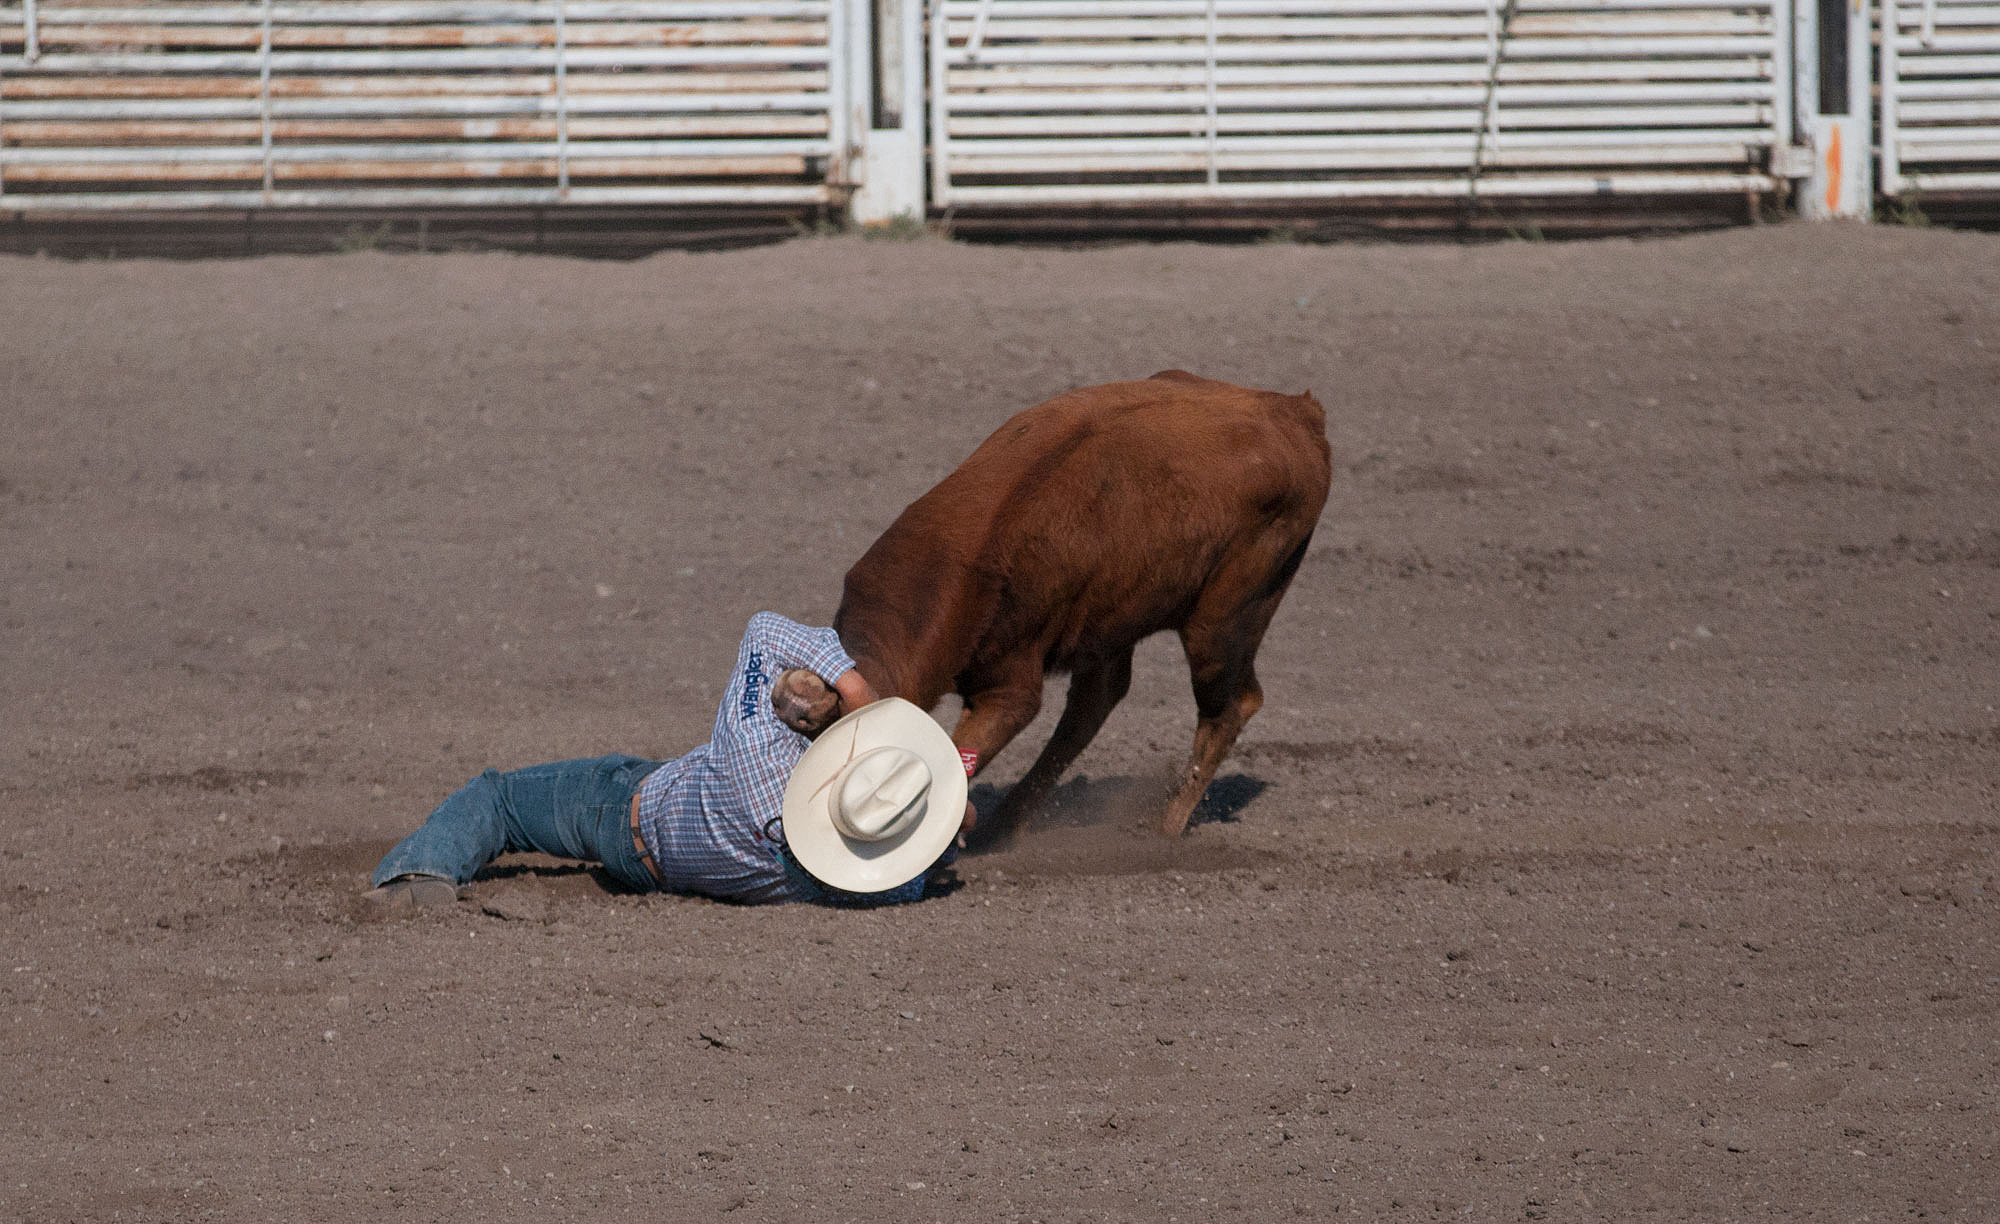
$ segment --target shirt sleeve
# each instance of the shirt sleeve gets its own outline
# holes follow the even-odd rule
[[[790,773],[809,742],[778,719],[770,700],[771,687],[779,674],[792,667],[807,667],[831,681],[854,665],[833,630],[808,628],[774,613],[760,612],[750,620],[716,717],[706,759],[714,775],[708,786],[713,819],[740,827],[737,835],[753,836],[781,812],[783,793]]]
[[[758,651],[777,672],[797,667],[809,669],[831,684],[855,665],[833,629],[807,627],[775,613],[766,611],[752,616],[739,657],[739,665],[746,661],[750,651]]]
[[[751,619],[742,640],[730,679],[717,712],[711,742],[725,745],[751,733],[762,739],[776,732],[796,736],[778,720],[770,704],[770,686],[779,673],[798,666],[814,671],[830,684],[854,666],[833,629],[805,627],[773,612],[759,612]]]

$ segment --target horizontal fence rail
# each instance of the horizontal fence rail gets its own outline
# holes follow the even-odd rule
[[[1881,188],[1885,194],[2000,193],[2000,2],[1960,0],[1884,0],[1879,36],[1882,129]]]
[[[447,0],[91,5],[14,0],[0,4],[0,209],[29,211],[579,204],[789,204],[834,202],[843,189],[848,151],[843,5],[837,0]]]
[[[931,22],[933,203],[943,207],[1017,207],[1162,202],[1185,204],[1381,197],[1578,196],[1776,191],[1785,183],[1770,172],[1771,153],[1790,130],[1789,91],[1779,73],[1789,59],[1790,12],[1773,0],[1289,0],[934,0]]]

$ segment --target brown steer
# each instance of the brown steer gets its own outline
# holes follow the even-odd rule
[[[1056,783],[1128,690],[1135,643],[1159,630],[1178,630],[1190,667],[1199,716],[1191,761],[1160,822],[1165,835],[1181,834],[1225,753],[1263,701],[1253,662],[1261,640],[1305,552],[1328,493],[1331,463],[1323,410],[1314,397],[1253,390],[1169,370],[1147,379],[1080,388],[1022,412],[1001,426],[958,469],[907,509],[848,572],[835,627],[864,677],[884,696],[899,695],[927,709],[954,688],[965,703],[952,738],[981,768],[1036,717],[1046,672],[1072,673],[1066,707],[1050,742],[981,832],[981,840],[1004,838]]]

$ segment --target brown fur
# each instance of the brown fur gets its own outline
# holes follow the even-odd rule
[[[1164,832],[1179,834],[1222,757],[1262,700],[1253,667],[1255,652],[1312,534],[1331,483],[1323,410],[1313,397],[1251,390],[1173,370],[1144,380],[1081,388],[1024,411],[1001,426],[953,473],[906,510],[849,571],[835,626],[862,673],[881,695],[900,695],[927,709],[954,688],[966,703],[953,738],[986,765],[1038,712],[1044,674],[1067,670],[1073,677],[1064,716],[1040,758],[994,816],[1001,837],[1054,785],[1127,689],[1135,642],[1161,630],[1178,630],[1190,663],[1200,719],[1189,770],[1161,821]]]

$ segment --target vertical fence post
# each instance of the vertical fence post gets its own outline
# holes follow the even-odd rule
[[[1776,135],[1782,143],[1811,144],[1815,138],[1813,118],[1818,112],[1819,92],[1819,54],[1817,18],[1817,0],[1773,0],[1774,29],[1779,45],[1776,68],[1790,67],[1790,85],[1774,91]],[[1791,12],[1784,12],[1784,3],[1790,3]]]
[[[1870,87],[1867,13],[1862,0],[1786,0],[1795,6],[1789,26],[1796,41],[1792,49],[1794,110],[1792,120],[1803,165],[1788,157],[1785,174],[1797,180],[1795,200],[1799,214],[1809,219],[1866,218],[1873,212],[1874,188],[1871,151],[1875,105]],[[1884,117],[1894,114],[1893,86],[1884,80],[1880,106]],[[1884,36],[1885,56],[1891,40]]]
[[[911,222],[923,217],[925,201],[922,16],[921,0],[857,0],[869,13],[873,38],[862,40],[856,55],[854,115],[856,124],[854,190],[845,203],[848,222],[864,226]]]
[[[1773,46],[1771,62],[1772,90],[1769,114],[1769,147],[1764,168],[1776,183],[1781,199],[1788,195],[1803,214],[1807,187],[1797,178],[1796,153],[1802,149],[1809,155],[1818,138],[1815,133],[1818,96],[1816,81],[1818,69],[1816,23],[1817,0],[1768,0]],[[1746,188],[1746,215],[1753,224],[1761,218],[1760,203],[1752,189]],[[1755,146],[1745,149],[1754,169]]]
[[[896,5],[898,16],[894,37],[899,41],[902,68],[898,78],[901,94],[898,106],[900,126],[907,132],[913,133],[917,142],[918,163],[922,163],[922,134],[925,130],[926,76],[924,25],[926,8],[924,0],[902,0]],[[921,194],[921,175],[918,188]]]
[[[829,121],[829,152],[824,174],[828,185],[847,180],[850,112],[848,99],[850,76],[847,48],[849,10],[855,0],[826,0],[826,81]]]
[[[24,0],[23,11],[23,61],[30,64],[35,62],[39,55],[39,40],[37,23],[36,0]],[[4,139],[0,139],[0,195],[5,195],[5,150]],[[0,116],[4,115],[5,104],[4,95],[0,93]],[[0,118],[0,135],[4,135],[4,121]]]
[[[931,146],[931,193],[933,204],[941,210],[950,207],[949,150],[946,107],[948,70],[947,60],[948,44],[945,0],[929,0],[929,71]]]
[[[863,150],[873,124],[875,93],[873,78],[874,13],[872,0],[836,0],[851,5],[847,26],[844,70],[847,76],[848,140],[844,163],[848,172],[843,180],[848,184],[858,184],[865,180],[865,160]]]
[[[1847,215],[1866,220],[1872,219],[1878,190],[1874,180],[1873,146],[1877,137],[1874,127],[1876,120],[1871,103],[1875,87],[1873,58],[1871,54],[1869,0],[1846,0],[1846,20],[1848,93],[1856,151],[1850,173],[1851,198]]]
[[[1496,0],[1487,0],[1487,61],[1488,81],[1479,122],[1484,130],[1490,131],[1496,124],[1495,87],[1500,50],[1500,7]]]
[[[567,83],[566,74],[566,18],[567,0],[557,0],[555,19],[555,61],[554,80],[556,96],[557,190],[559,198],[567,199],[569,191]]]
[[[0,198],[5,196],[5,170],[6,166],[4,128],[5,106],[4,71],[0,71]],[[26,50],[25,37],[25,8],[24,11],[24,55]],[[33,0],[27,0],[31,4]]]
[[[271,98],[273,25],[272,0],[263,0],[261,10],[259,68],[259,102],[262,173],[262,189],[266,205],[270,203],[274,190],[274,148]]]
[[[1881,192],[1889,196],[1900,195],[1907,187],[1900,167],[1899,140],[1900,69],[1897,44],[1900,33],[1899,0],[1880,0],[1880,112],[1882,129],[1880,135]]]
[[[1217,73],[1218,7],[1217,0],[1208,0],[1206,15],[1206,95],[1205,104],[1207,131],[1207,183],[1213,187],[1219,183],[1218,160],[1218,124]]]
[[[1518,0],[1505,0],[1504,6],[1497,5],[1495,0],[1488,0],[1488,72],[1483,101],[1474,135],[1474,146],[1467,174],[1467,209],[1471,210],[1477,206],[1479,183],[1489,142],[1498,143],[1498,78]]]

